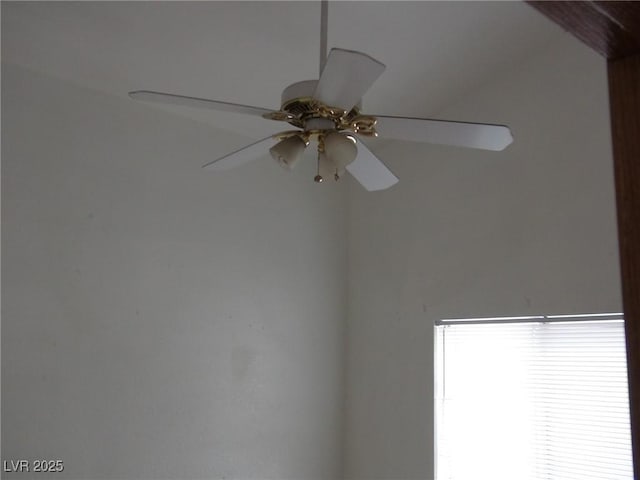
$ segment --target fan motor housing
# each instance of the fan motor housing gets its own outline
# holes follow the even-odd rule
[[[284,89],[281,96],[281,111],[287,112],[295,117],[295,119],[288,120],[289,123],[300,128],[309,129],[334,129],[337,125],[336,119],[330,120],[327,116],[320,113],[319,109],[320,103],[312,97],[319,80],[306,80],[291,84]],[[361,104],[359,101],[346,116],[346,118],[352,118],[358,115]]]
[[[284,89],[281,96],[281,104],[283,108],[290,102],[298,99],[311,98],[314,92],[318,82],[318,80],[306,80],[291,84]]]

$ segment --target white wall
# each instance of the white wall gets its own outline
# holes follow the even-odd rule
[[[437,318],[621,311],[605,61],[567,35],[555,47],[526,60],[492,79],[440,114],[440,118],[510,124],[516,142],[500,154],[455,148],[381,141],[372,147],[401,179],[395,188],[373,195],[352,187],[349,239],[349,298],[345,448],[345,472],[348,479],[420,479],[433,478],[433,321]]]
[[[289,177],[267,160],[220,175],[201,171],[199,166],[248,140],[146,107],[3,65],[2,109],[3,307],[2,356],[3,459],[41,457],[65,460],[65,478],[340,478],[343,427],[346,478],[432,478],[433,466],[432,320],[445,317],[619,310],[620,304],[604,61],[567,36],[558,48],[528,59],[472,92],[440,115],[444,118],[508,123],[517,141],[503,153],[377,141],[371,145],[402,180],[388,192],[368,193],[350,184],[350,210],[345,217],[345,190],[312,184],[313,166],[309,160]],[[345,311],[348,305],[347,378],[342,378]],[[348,401],[344,424],[342,414],[343,393]]]
[[[2,65],[2,272],[3,280],[2,371],[3,459],[63,459],[65,466],[64,478],[337,478],[341,471],[343,384],[342,378],[346,275],[346,244],[345,187],[315,186],[311,160],[289,176],[267,159],[221,175],[202,171],[199,166],[249,141],[130,101],[105,96],[11,66]],[[36,474],[17,474],[6,478],[42,478]]]

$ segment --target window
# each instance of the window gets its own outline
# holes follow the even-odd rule
[[[436,480],[544,480],[587,479],[610,480],[632,479],[632,464],[624,329],[621,314],[598,314],[592,315],[441,320],[436,326]]]

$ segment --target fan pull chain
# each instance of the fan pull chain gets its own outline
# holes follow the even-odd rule
[[[323,178],[320,174],[320,168],[321,156],[324,151],[324,142],[322,137],[318,137],[318,145],[317,152],[318,150],[317,163],[317,170],[316,175],[313,180],[317,183],[322,183],[324,179]]]
[[[317,173],[315,177],[314,176],[314,181],[317,183],[322,183],[324,179],[323,178],[320,174],[320,152],[318,153],[317,166]]]

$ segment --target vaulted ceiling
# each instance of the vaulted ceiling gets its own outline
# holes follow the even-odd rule
[[[320,3],[315,1],[296,2],[2,2],[2,60],[70,81],[82,86],[125,98],[127,90],[148,89],[274,108],[278,107],[282,88],[295,81],[317,78],[319,59]],[[565,34],[528,5],[518,2],[330,2],[328,32],[329,46],[363,51],[385,63],[388,68],[364,98],[366,112],[414,116],[433,116],[450,101],[492,78],[540,49],[549,47],[555,37]],[[183,115],[252,136],[272,133],[278,126],[262,120],[174,107],[163,107]]]

